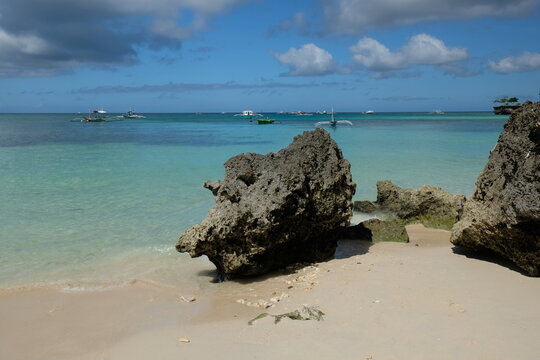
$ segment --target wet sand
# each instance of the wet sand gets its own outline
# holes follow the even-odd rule
[[[411,225],[407,228],[412,241],[408,244],[341,241],[334,260],[294,270],[282,271],[258,279],[212,283],[214,274],[209,266],[198,275],[208,280],[208,287],[184,289],[136,280],[120,288],[98,291],[65,292],[55,288],[25,289],[0,292],[0,359],[199,359],[228,358],[253,359],[442,359],[537,359],[540,354],[540,344],[537,340],[540,333],[540,279],[527,277],[508,266],[454,253],[447,231],[427,229],[420,225]],[[317,307],[326,314],[323,321],[297,321],[285,319],[276,325],[270,317],[257,320],[251,326],[246,323],[262,312],[278,314],[295,310],[303,304]]]

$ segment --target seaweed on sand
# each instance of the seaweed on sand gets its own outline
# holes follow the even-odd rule
[[[261,319],[265,317],[270,316],[274,317],[274,324],[279,323],[282,319],[286,317],[295,320],[315,320],[319,321],[322,320],[325,314],[316,307],[308,306],[302,306],[301,308],[287,313],[282,314],[274,315],[267,313],[262,313],[253,319],[248,322],[248,325],[252,325],[254,321]]]

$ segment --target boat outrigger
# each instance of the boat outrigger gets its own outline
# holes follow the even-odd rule
[[[329,125],[333,127],[334,127],[339,124],[348,125],[353,125],[351,121],[345,120],[335,120],[334,115],[333,109],[332,108],[331,116],[331,120],[329,121],[322,121],[315,123],[315,127],[321,126],[324,125]]]

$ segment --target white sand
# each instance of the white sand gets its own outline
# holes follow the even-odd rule
[[[0,359],[225,359],[471,359],[540,359],[540,278],[530,278],[501,265],[454,254],[446,231],[427,229],[418,224],[407,227],[412,240],[410,244],[390,243],[340,242],[336,259],[289,274],[276,273],[263,279],[215,284],[195,293],[183,293],[181,289],[136,282],[123,288],[98,292],[64,293],[54,289],[23,290],[0,293]],[[318,306],[326,315],[322,322],[284,320],[277,324],[269,317],[256,321],[251,327],[246,323],[262,312],[277,314],[294,310],[303,304]],[[281,300],[267,310],[245,304],[263,303],[281,295]],[[186,302],[179,297],[197,297],[194,302]],[[189,343],[179,341],[187,338]]]

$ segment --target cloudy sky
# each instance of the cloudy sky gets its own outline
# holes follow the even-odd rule
[[[338,111],[428,111],[439,108],[448,111],[489,110],[494,99],[509,95],[538,101],[540,89],[540,0],[272,0],[0,0],[0,112],[83,112],[95,107],[103,107],[112,112],[123,112],[131,108],[141,112],[205,112],[238,111],[248,108],[258,111],[324,110],[333,107]]]

